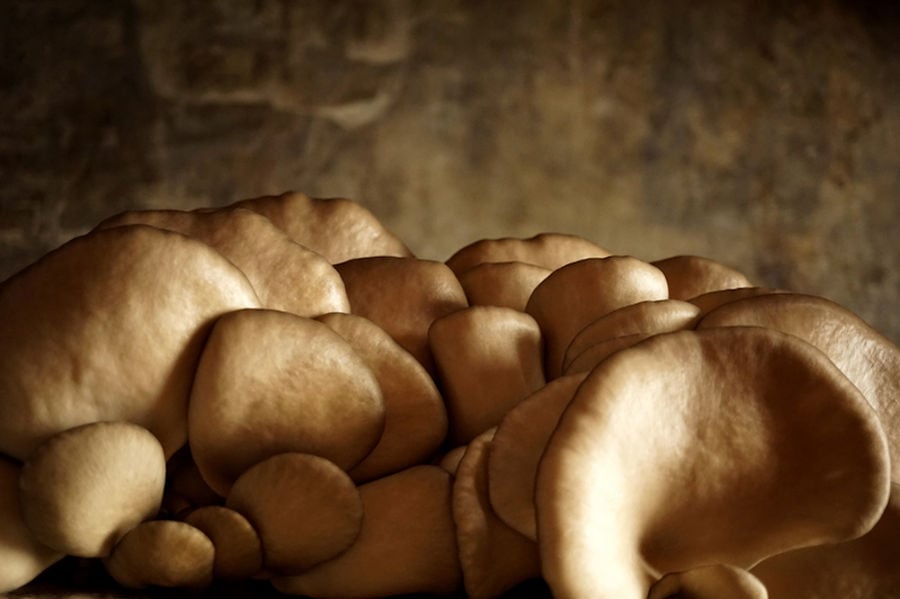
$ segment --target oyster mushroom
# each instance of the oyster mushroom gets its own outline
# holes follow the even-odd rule
[[[236,511],[223,506],[209,505],[192,510],[183,520],[209,537],[215,549],[214,556],[213,575],[216,580],[238,580],[250,578],[262,569],[262,548],[259,536],[254,528],[244,516]]]
[[[678,300],[687,300],[702,294],[720,290],[748,287],[752,285],[745,275],[734,269],[711,259],[699,256],[687,255],[680,255],[650,262],[665,273],[669,288],[669,297]]]
[[[447,260],[446,264],[458,275],[483,263],[520,262],[532,264],[551,270],[557,269],[567,264],[588,258],[600,258],[609,256],[610,252],[583,238],[568,234],[545,232],[529,238],[515,238],[483,239],[472,243],[460,249]]]
[[[470,305],[498,306],[510,308],[524,312],[528,299],[533,291],[552,271],[543,267],[523,262],[486,262],[473,267],[457,275]]]

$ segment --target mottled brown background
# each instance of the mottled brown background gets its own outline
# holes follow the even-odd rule
[[[825,295],[856,311],[895,341],[900,340],[900,12],[889,2],[799,1],[795,2],[451,1],[126,0],[0,1],[0,279],[113,212],[128,208],[197,207],[295,188],[319,196],[347,196],[363,202],[422,257],[442,259],[473,239],[555,230],[580,234],[616,251],[651,259],[682,253],[704,254],[740,268],[759,283]]]

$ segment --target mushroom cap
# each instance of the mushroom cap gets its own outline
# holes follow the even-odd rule
[[[208,505],[193,510],[184,518],[185,522],[193,526],[208,536],[215,547],[213,575],[216,580],[240,580],[249,578],[262,570],[262,547],[259,536],[248,520],[237,511],[218,505]]]
[[[234,484],[226,501],[227,507],[244,515],[257,531],[261,542],[265,568],[269,571],[284,574],[297,574],[340,554],[353,544],[360,531],[363,515],[363,509],[359,492],[348,475],[331,461],[317,456],[299,453],[285,453],[273,456],[256,464],[241,475]]]
[[[189,408],[190,443],[194,459],[207,483],[220,495],[226,496],[234,480],[252,465],[272,455],[293,451],[323,456],[347,471],[358,463],[376,446],[384,427],[384,405],[378,381],[364,361],[341,336],[321,322],[287,313],[267,310],[245,310],[233,312],[219,319],[210,335],[198,365]]]
[[[367,319],[351,314],[334,313],[323,315],[318,319],[344,338],[369,367],[378,381],[382,392],[385,414],[384,430],[378,443],[366,457],[348,472],[355,481],[369,481],[425,461],[434,454],[446,437],[448,424],[444,402],[433,380],[418,361],[398,344],[382,329]]]
[[[172,515],[177,516],[181,510],[188,510],[211,505],[217,505],[224,502],[224,498],[210,488],[202,476],[191,454],[189,447],[186,446],[169,459],[166,466],[167,480],[163,503],[163,507]]]
[[[273,585],[283,593],[316,597],[324,599],[372,598],[414,593],[451,594],[460,587],[461,576],[451,504],[452,476],[440,467],[429,465],[419,465],[363,485],[359,489],[365,515],[360,533],[355,543],[338,557],[296,576],[272,578]]]
[[[429,331],[429,342],[436,364],[450,422],[450,441],[454,444],[465,444],[487,429],[497,425],[511,408],[531,393],[544,385],[541,331],[536,321],[529,315],[509,308],[492,306],[473,306],[450,314],[434,321]]]
[[[93,232],[72,240],[0,285],[0,308],[7,316],[0,327],[0,394],[5,404],[0,426],[0,452],[25,460],[46,437],[82,424],[107,420],[123,420],[137,423],[154,433],[171,456],[187,439],[187,404],[194,368],[210,325],[219,315],[236,309],[258,306],[258,300],[249,282],[238,269],[207,245],[176,233],[135,225]]]
[[[669,297],[673,299],[686,300],[710,292],[718,290],[748,287],[753,286],[745,275],[730,267],[708,258],[691,255],[679,255],[651,262],[651,263],[665,273],[669,288]]]
[[[781,289],[762,287],[740,287],[742,288],[724,289],[707,292],[686,300],[700,308],[700,317],[704,316],[711,311],[716,308],[727,303],[755,296],[782,293],[787,292]]]
[[[103,221],[97,228],[106,228],[131,224],[143,224],[180,233],[208,244],[239,268],[244,273],[259,297],[262,307],[290,312],[303,316],[315,316],[330,312],[349,312],[349,303],[341,278],[330,263],[317,253],[295,242],[263,215],[246,209],[227,209],[208,211],[150,210],[124,212]]]
[[[434,371],[433,359],[428,344],[428,329],[436,319],[468,306],[465,294],[453,272],[442,263],[436,261],[385,256],[379,256],[346,261],[335,266],[344,281],[353,313],[369,319],[386,331],[389,335],[418,360],[432,375]]]
[[[667,599],[671,597],[689,597],[695,599],[768,599],[768,594],[765,586],[752,574],[745,570],[727,565],[715,564],[696,568],[683,572],[667,574],[653,585],[647,599]]]
[[[852,538],[872,528],[888,501],[889,469],[886,441],[877,418],[860,393],[821,352],[795,337],[753,326],[660,334],[608,358],[589,374],[562,416],[542,458],[537,479],[536,501],[543,573],[556,596],[646,597],[651,582],[662,573],[684,571],[713,562],[746,568],[768,556],[797,547]]]
[[[457,275],[470,305],[502,306],[524,312],[527,302],[533,291],[552,271],[547,268],[528,263],[527,262],[486,262],[465,270]]]
[[[892,458],[892,479],[900,481],[900,375],[900,349],[855,314],[830,300],[815,296],[790,293],[778,293],[753,296],[718,307],[700,320],[698,329],[731,326],[760,326],[773,329],[799,337],[822,351],[862,393],[876,411],[886,433]]]
[[[569,361],[563,371],[563,375],[571,375],[579,373],[587,373],[591,371],[602,361],[611,355],[617,352],[632,346],[654,335],[650,333],[635,333],[598,342],[586,348]]]
[[[548,381],[558,377],[562,371],[564,354],[571,341],[580,330],[598,318],[625,306],[644,301],[667,299],[668,295],[666,279],[662,272],[650,264],[629,256],[612,256],[605,258],[587,259],[568,264],[556,270],[537,286],[527,304],[526,311],[533,316],[540,326],[545,342],[545,370]]]
[[[483,239],[472,243],[460,249],[449,258],[445,263],[458,275],[482,263],[512,262],[522,262],[536,265],[550,270],[554,270],[573,262],[588,258],[600,258],[609,256],[610,252],[583,238],[574,235],[549,232],[544,232],[529,238],[515,238],[509,237],[494,239]]]
[[[203,588],[212,583],[215,549],[212,541],[201,531],[186,523],[173,520],[154,520],[142,523],[127,533],[103,561],[109,575],[121,585],[130,588],[160,587]]]
[[[8,458],[0,456],[0,594],[17,589],[31,581],[47,568],[63,557],[64,554],[37,541],[25,522],[20,504],[18,483],[21,467]]]
[[[488,461],[495,429],[489,429],[470,442],[458,467],[454,481],[452,506],[464,584],[466,595],[472,599],[493,599],[522,582],[540,576],[540,564],[537,544],[508,526],[493,512],[489,498]]]
[[[360,204],[345,198],[312,198],[300,192],[287,192],[276,196],[264,196],[240,201],[231,205],[230,209],[245,208],[265,216],[295,241],[323,256],[333,264],[356,258],[371,256],[412,256],[411,252],[400,239],[387,230],[370,211]]]
[[[460,445],[451,449],[442,455],[437,461],[437,465],[444,469],[449,473],[455,475],[459,465],[467,449],[467,445]]]
[[[40,445],[23,467],[19,481],[20,496],[24,519],[37,540],[48,546],[70,555],[82,557],[100,557],[108,555],[117,541],[139,523],[155,516],[159,509],[165,484],[165,459],[162,446],[148,430],[128,422],[100,422],[77,427],[53,436]]]

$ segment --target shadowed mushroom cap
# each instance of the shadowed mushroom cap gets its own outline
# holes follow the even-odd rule
[[[708,292],[719,290],[747,287],[752,285],[745,275],[732,268],[708,258],[690,255],[681,255],[655,261],[651,263],[665,273],[669,288],[669,297],[673,299],[686,300]]]
[[[563,371],[563,375],[572,375],[580,373],[587,373],[594,369],[598,364],[613,354],[636,344],[652,336],[652,333],[637,333],[630,335],[616,337],[590,345],[569,361]]]
[[[747,327],[660,334],[608,358],[590,373],[563,414],[540,463],[536,499],[543,574],[557,596],[644,598],[658,576],[716,563],[746,568],[766,557],[792,548],[857,537],[874,526],[886,504],[889,485],[889,464],[885,437],[874,414],[858,391],[822,353],[795,337],[757,327]]]
[[[184,518],[185,522],[193,526],[208,536],[215,547],[213,575],[216,580],[237,580],[246,579],[258,573],[262,567],[262,548],[259,536],[254,528],[242,514],[223,506],[209,505],[193,510]]]
[[[207,245],[172,232],[141,225],[134,225],[93,232],[69,242],[0,285],[0,310],[9,315],[0,326],[0,396],[4,402],[4,413],[0,423],[0,452],[25,460],[41,441],[54,434],[82,424],[106,420],[127,420],[145,427],[160,439],[168,457],[184,444],[187,436],[187,403],[194,367],[213,319],[232,310],[260,305],[251,285],[237,268]]]
[[[522,262],[536,265],[551,270],[555,270],[566,264],[588,258],[600,258],[609,256],[610,252],[583,238],[568,234],[545,232],[529,238],[515,238],[483,239],[472,243],[460,249],[446,261],[447,265],[458,275],[480,264],[504,262]]]
[[[653,585],[647,599],[669,599],[675,597],[684,597],[694,599],[768,599],[767,589],[757,578],[745,570],[731,566],[717,564],[715,565],[703,566],[683,572],[667,574]]]
[[[523,262],[486,262],[473,267],[457,275],[470,305],[501,306],[524,311],[531,293],[552,271],[547,268]]]

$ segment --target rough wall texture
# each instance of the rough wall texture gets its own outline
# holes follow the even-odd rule
[[[855,310],[896,342],[900,337],[900,206],[900,19],[889,3],[837,1],[755,2],[494,1],[490,2],[222,0],[1,1],[0,18],[0,279],[116,210],[140,207],[197,207],[296,188],[320,196],[347,196],[362,201],[421,256],[442,259],[472,239],[556,230],[580,234],[620,253],[653,259],[682,252],[706,255],[740,268],[759,283],[825,295]]]

